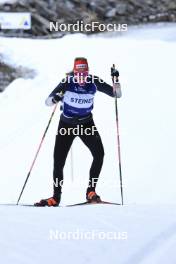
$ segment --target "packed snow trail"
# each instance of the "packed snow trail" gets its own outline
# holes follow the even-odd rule
[[[89,206],[62,208],[46,208],[8,207],[0,206],[1,223],[0,228],[1,238],[0,242],[1,246],[0,262],[4,264],[13,263],[17,264],[32,263],[36,264],[41,263],[46,264],[54,262],[65,263],[75,262],[80,264],[89,263],[94,263],[129,264],[133,263],[138,264],[163,264],[168,263],[172,264],[176,263],[175,249],[176,245],[176,206],[168,206],[136,205],[125,206],[94,205]],[[109,232],[116,234],[116,239],[108,239]],[[86,233],[89,235],[81,238],[81,234]]]

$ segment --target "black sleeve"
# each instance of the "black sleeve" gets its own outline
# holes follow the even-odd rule
[[[94,80],[94,82],[96,86],[98,91],[102,92],[112,97],[114,97],[113,87],[105,82],[103,80],[96,76],[92,76],[92,77]]]
[[[64,94],[67,88],[68,80],[67,78],[64,78],[50,94],[49,97],[53,97],[57,94],[60,93]]]

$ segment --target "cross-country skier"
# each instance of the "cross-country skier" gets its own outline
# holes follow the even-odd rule
[[[54,182],[53,186],[54,190],[53,197],[46,199],[44,199],[37,203],[35,203],[35,206],[58,206],[61,199],[62,184],[60,184],[63,180],[63,171],[66,159],[71,146],[76,136],[72,129],[77,127],[82,128],[82,131],[86,131],[78,136],[89,149],[93,157],[93,161],[90,170],[89,185],[86,194],[86,198],[88,202],[101,202],[100,196],[95,191],[97,181],[102,167],[104,155],[104,150],[101,138],[95,126],[92,114],[93,102],[96,91],[102,92],[112,97],[116,96],[120,99],[121,95],[121,89],[118,80],[119,72],[115,69],[112,74],[113,79],[115,78],[114,88],[110,85],[106,83],[98,77],[89,74],[87,58],[75,58],[73,72],[68,75],[58,85],[52,92],[46,100],[46,105],[51,106],[61,101],[63,105],[62,106],[63,111],[60,117],[57,136],[56,136],[54,152],[54,163],[53,178]],[[113,93],[115,89],[116,93]]]

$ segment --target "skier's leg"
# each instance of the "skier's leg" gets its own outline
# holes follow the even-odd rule
[[[85,133],[82,135],[80,135],[81,140],[82,140],[89,149],[91,152],[93,157],[93,161],[90,169],[89,186],[87,190],[87,192],[95,191],[96,186],[103,163],[104,154],[104,150],[101,138],[97,130],[93,121],[93,120],[88,123],[83,125],[84,126],[84,130],[85,132],[85,128],[90,128],[92,132],[90,135],[86,135]]]
[[[68,134],[67,132],[64,136],[63,134],[64,130],[68,132],[69,125],[61,121],[60,121],[58,129],[58,133],[56,137],[54,151],[54,163],[53,178],[54,196],[56,199],[60,199],[61,192],[63,181],[63,171],[66,159],[71,146],[73,141],[75,137],[73,134]]]

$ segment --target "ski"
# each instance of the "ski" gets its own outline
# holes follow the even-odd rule
[[[3,203],[5,204],[0,204],[0,206],[22,206],[35,207],[33,204],[22,204],[8,203]]]
[[[117,205],[121,205],[119,203],[111,202],[104,201],[96,202],[86,202],[88,201],[80,203],[75,204],[67,205],[67,207],[77,206],[88,205],[93,205],[102,204]]]
[[[113,202],[102,201],[98,202],[91,202],[91,203],[86,201],[86,202],[79,203],[67,205],[63,205],[55,206],[56,207],[72,207],[76,206],[89,205],[105,204],[114,205],[121,205],[121,204]],[[33,204],[18,204],[18,205],[14,203],[15,204],[11,203],[3,203],[5,204],[0,204],[0,206],[17,206],[32,207],[43,207],[41,206],[36,206]],[[49,206],[44,206],[47,207]]]

